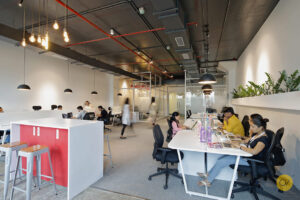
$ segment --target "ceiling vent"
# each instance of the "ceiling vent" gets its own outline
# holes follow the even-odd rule
[[[184,53],[182,54],[181,54],[184,60],[185,59],[190,59],[190,57],[188,53]]]
[[[184,37],[175,37],[175,40],[178,47],[182,47],[186,45],[185,44],[183,38]]]

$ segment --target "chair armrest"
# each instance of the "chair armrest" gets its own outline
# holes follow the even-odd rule
[[[166,156],[167,152],[171,152],[172,150],[168,148],[158,148],[158,150],[162,151],[162,158],[161,163],[164,164],[166,159]]]
[[[264,162],[260,160],[252,159],[253,158],[242,157],[248,161],[252,162],[261,163],[263,164]]]

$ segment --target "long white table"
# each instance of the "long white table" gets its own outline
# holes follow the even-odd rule
[[[169,148],[176,149],[178,154],[180,166],[180,170],[182,174],[186,193],[191,195],[195,195],[208,198],[222,200],[226,199],[230,200],[234,182],[236,178],[238,164],[241,156],[248,157],[252,156],[252,155],[239,149],[229,148],[216,149],[214,148],[209,148],[206,143],[201,143],[197,132],[193,130],[182,130],[177,133],[171,141],[168,146]],[[207,171],[207,154],[229,155],[236,156],[236,160],[234,169],[232,174],[229,191],[228,192],[227,198],[212,195],[208,194],[208,190],[206,186],[205,188],[206,193],[201,193],[188,190],[187,185],[184,168],[180,154],[180,150],[186,151],[204,153],[205,157],[204,162]]]

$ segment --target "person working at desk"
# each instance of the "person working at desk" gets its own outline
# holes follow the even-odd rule
[[[227,130],[226,131],[234,134],[240,136],[244,136],[244,129],[242,124],[239,119],[235,116],[234,111],[232,107],[226,107],[224,110],[224,123],[223,130]]]
[[[106,118],[108,113],[107,112],[102,106],[98,106],[98,111],[99,109],[100,114],[97,114],[97,120],[104,121]]]
[[[178,131],[185,129],[187,128],[185,126],[181,126],[179,123],[180,116],[178,112],[173,112],[171,118],[170,117],[170,122],[172,126],[173,136],[171,137],[174,137]]]
[[[62,110],[63,109],[62,105],[58,105],[57,110]]]
[[[269,140],[267,135],[265,132],[268,120],[269,119],[264,119],[261,115],[257,114],[252,114],[250,118],[250,129],[252,133],[252,137],[242,141],[241,144],[232,143],[233,148],[238,148],[253,155],[251,158],[264,161],[266,153],[269,147]],[[198,185],[203,186],[203,185],[210,186],[213,181],[223,168],[236,163],[236,156],[228,156],[230,155],[219,158],[215,164],[207,174],[203,173],[197,173],[201,177],[205,179],[199,182],[198,181]],[[239,165],[249,166],[247,160],[240,158]]]
[[[84,117],[86,113],[86,112],[83,108],[82,106],[79,106],[77,107],[78,113],[76,117],[72,117],[76,119],[81,119],[81,121]]]

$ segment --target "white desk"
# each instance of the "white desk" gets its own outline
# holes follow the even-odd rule
[[[230,200],[232,191],[234,181],[235,181],[236,177],[237,169],[240,158],[240,156],[248,157],[252,156],[252,155],[239,149],[228,148],[216,149],[207,147],[207,144],[203,143],[200,142],[198,134],[194,131],[190,130],[184,130],[178,132],[171,141],[168,146],[169,148],[176,149],[177,151],[180,163],[180,170],[182,174],[186,193],[190,194],[191,195],[195,195],[208,198],[222,200],[226,199]],[[230,155],[236,156],[237,158],[235,164],[235,165],[231,179],[230,187],[228,193],[227,198],[220,197],[211,195],[208,194],[208,190],[206,186],[206,193],[201,193],[190,191],[188,190],[183,165],[180,154],[180,150],[204,153],[206,158],[207,154]],[[205,169],[207,166],[207,161],[205,158]]]

